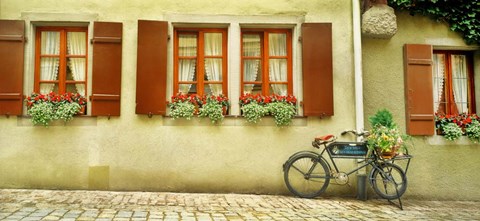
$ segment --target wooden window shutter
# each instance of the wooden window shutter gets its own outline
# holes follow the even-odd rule
[[[303,82],[303,98],[304,116],[334,116],[333,86],[333,70],[332,47],[332,23],[304,23],[302,26],[302,52]]]
[[[154,21],[138,20],[138,27],[137,50],[137,72],[136,95],[136,114],[161,115],[166,115],[166,91],[167,69],[167,52],[168,30],[168,22],[162,21]]]
[[[411,135],[433,135],[435,130],[434,121],[433,93],[432,74],[432,55],[433,51],[431,45],[409,44],[404,45],[404,62],[405,80],[406,126],[407,133]]]
[[[122,23],[102,22],[95,22],[92,42],[93,46],[92,82],[92,95],[89,97],[92,104],[92,116],[120,116],[121,75],[122,63]]]
[[[0,115],[21,115],[23,107],[23,79],[24,57],[24,47],[25,39],[24,35],[25,25],[23,20],[0,20]]]

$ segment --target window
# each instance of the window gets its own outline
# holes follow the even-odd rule
[[[433,88],[434,108],[435,112],[439,113],[448,114],[475,113],[474,84],[472,66],[472,58],[470,54],[460,52],[444,51],[434,51],[433,56]]]
[[[250,93],[267,95],[272,94],[276,94],[283,95],[292,94],[293,90],[292,79],[292,57],[291,30],[270,30],[246,29],[242,30],[241,43],[242,90],[242,94]]]
[[[218,95],[227,93],[227,34],[225,29],[175,29],[174,57],[174,93],[205,95],[203,94],[211,94]]]
[[[87,27],[38,27],[36,34],[35,84],[34,91],[41,93],[48,93],[52,91],[60,94],[68,92],[78,93],[86,97],[87,81],[86,77],[87,75]]]

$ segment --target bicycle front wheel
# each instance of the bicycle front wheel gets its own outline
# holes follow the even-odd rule
[[[379,167],[373,169],[371,178],[371,183],[374,190],[378,195],[385,199],[391,200],[396,199],[400,197],[405,193],[407,186],[407,182],[406,175],[402,169],[398,166],[394,164],[390,163],[384,163],[386,164],[379,165]]]
[[[326,162],[319,157],[318,155],[310,153],[303,153],[305,154],[300,154],[288,160],[285,165],[284,170],[284,179],[287,186],[290,192],[297,196],[305,198],[313,198],[318,196],[324,192],[328,185],[330,180],[329,173],[329,168]]]

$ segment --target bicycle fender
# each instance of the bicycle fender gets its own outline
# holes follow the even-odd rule
[[[319,155],[319,153],[312,151],[304,151],[306,150],[297,152],[290,156],[288,160],[286,161],[288,161],[294,157],[301,154],[305,153],[309,153],[317,155]]]

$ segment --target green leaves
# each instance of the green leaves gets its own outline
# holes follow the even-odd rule
[[[480,0],[470,0],[466,1],[450,0],[388,0],[388,5],[398,10],[404,10],[409,11],[411,15],[420,14],[429,16],[438,21],[445,21],[450,24],[450,29],[463,35],[464,39],[467,44],[480,44],[480,22],[478,16],[480,12]]]

